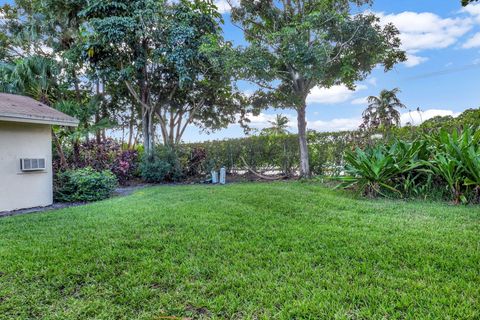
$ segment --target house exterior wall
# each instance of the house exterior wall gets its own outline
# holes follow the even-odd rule
[[[53,193],[51,129],[50,125],[0,121],[0,211],[9,211],[18,209],[49,205],[53,203]],[[22,172],[20,165],[20,158],[45,158],[46,162],[46,170],[30,172]]]

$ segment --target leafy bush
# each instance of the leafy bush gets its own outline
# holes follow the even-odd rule
[[[57,174],[55,182],[55,192],[54,196],[57,201],[66,202],[87,201],[87,202],[105,199],[111,196],[117,185],[117,179],[109,170],[97,171],[90,167],[80,169],[68,170]]]
[[[111,139],[107,139],[100,142],[98,142],[95,140],[88,140],[80,144],[79,149],[79,155],[76,163],[74,157],[68,160],[72,167],[77,168],[83,168],[90,167],[98,171],[106,170],[111,168],[116,159],[118,154],[121,153],[121,146],[115,141]]]
[[[137,174],[139,158],[137,150],[122,150],[121,145],[112,139],[107,139],[100,142],[93,140],[84,141],[79,147],[77,151],[78,155],[74,156],[74,150],[65,149],[68,163],[70,168],[83,168],[90,167],[97,171],[110,170],[117,178],[121,185],[128,185],[129,182],[134,179]],[[58,157],[54,157],[53,166],[58,173],[60,166]]]
[[[225,167],[229,173],[240,173],[245,171],[246,167],[242,160],[242,157],[251,168],[259,172],[272,170],[286,174],[294,174],[297,170],[299,165],[298,144],[298,136],[294,134],[278,135],[265,135],[188,144],[182,145],[183,150],[181,164],[188,163],[189,155],[193,154],[195,149],[202,149],[202,158],[196,162],[191,174],[207,174],[213,168]],[[392,128],[391,134],[387,137],[383,136],[375,140],[369,135],[364,135],[357,131],[331,132],[317,132],[312,130],[308,131],[308,143],[310,158],[310,166],[313,174],[318,175],[335,176],[342,172],[346,162],[344,153],[357,147],[362,149],[375,147],[375,145],[385,144],[390,145],[399,140],[407,142],[413,142],[423,135],[431,133],[437,134],[442,126],[452,129],[460,130],[473,124],[480,124],[480,109],[468,109],[456,118],[448,117],[425,121],[423,125]],[[415,175],[404,174],[402,183],[415,185],[416,190],[409,188],[404,195],[421,193],[426,187],[424,183],[429,183],[432,188],[437,182],[434,176],[429,177],[427,172],[415,172]],[[399,189],[405,189],[405,185],[399,185]]]
[[[345,188],[353,186],[358,186],[359,190],[365,195],[370,196],[385,195],[385,191],[392,191],[401,195],[398,185],[402,176],[417,169],[423,165],[423,162],[418,158],[425,146],[422,142],[418,141],[411,143],[397,141],[390,146],[380,145],[368,148],[364,151],[358,148],[355,151],[346,153],[345,158],[347,162],[345,169],[347,176],[340,178],[344,182],[339,186]]]
[[[154,159],[141,161],[140,169],[142,178],[147,182],[154,183],[159,183],[167,181],[170,174],[172,170],[172,166],[167,162],[163,160],[158,159]]]
[[[368,196],[389,195],[396,195],[402,197],[411,196],[427,198],[434,198],[439,195],[457,203],[480,203],[480,131],[468,128],[461,131],[455,129],[450,132],[444,129],[427,134],[411,143],[398,141],[385,145],[380,145],[362,150],[358,148],[353,152],[347,152],[345,156],[347,164],[345,168],[345,176],[341,177],[342,183],[338,186],[343,188],[357,187],[359,191]]]
[[[180,159],[177,154],[177,151],[172,148],[163,146],[159,146],[151,156],[144,155],[140,168],[141,175],[144,180],[151,183],[171,182],[178,181],[184,177],[183,170],[184,166],[180,163]]]
[[[209,171],[210,168],[204,167],[209,165],[206,163],[207,157],[206,150],[201,147],[195,147],[190,150],[190,155],[189,155],[186,167],[186,175],[192,177],[201,175],[203,171],[204,172]]]
[[[299,155],[298,136],[294,134],[284,134],[282,135],[270,135],[252,136],[244,138],[219,140],[188,144],[181,146],[186,150],[186,154],[193,155],[198,150],[202,150],[201,161],[197,161],[195,166],[197,174],[208,174],[211,169],[225,167],[229,173],[242,173],[247,169],[242,159],[247,163],[249,167],[259,172],[275,171],[287,175],[294,175],[299,165]],[[352,132],[321,133],[310,131],[308,136],[311,166],[314,174],[333,174],[332,168],[343,165],[343,154],[345,150],[353,145]],[[199,158],[193,156],[190,158]]]
[[[137,173],[138,167],[138,152],[135,150],[124,150],[120,151],[111,166],[111,171],[116,176],[118,180],[121,185],[126,185],[132,180],[133,180]]]
[[[199,149],[204,150],[204,156],[201,164],[197,166],[201,174],[208,174],[211,169],[217,169],[224,166],[229,173],[239,173],[246,169],[243,158],[252,169],[259,171],[265,171],[276,170],[286,174],[293,172],[298,166],[298,137],[295,135],[275,135],[264,136],[253,136],[245,138],[229,139],[199,143],[186,144],[184,148],[192,150]]]
[[[457,203],[462,202],[480,202],[480,130],[474,130],[474,128],[467,128],[462,131],[453,130],[451,133],[444,129],[440,130],[439,134],[432,134],[426,137],[432,142],[431,150],[432,154],[432,158],[428,165],[434,173],[441,177],[453,196],[453,200]]]

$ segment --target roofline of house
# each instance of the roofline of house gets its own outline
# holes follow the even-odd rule
[[[72,118],[72,120],[63,119],[59,119],[43,118],[23,116],[15,114],[0,114],[0,121],[4,121],[24,123],[31,123],[38,124],[55,125],[75,127],[78,126],[79,122],[78,120]]]

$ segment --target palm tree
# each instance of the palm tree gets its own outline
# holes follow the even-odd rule
[[[288,129],[287,131],[289,121],[288,117],[285,116],[281,114],[277,114],[275,120],[271,121],[267,121],[271,124],[271,127],[265,128],[262,131],[263,134],[276,136],[279,135],[284,135],[289,133]]]
[[[363,121],[360,127],[363,130],[372,132],[377,131],[383,131],[388,133],[393,127],[400,125],[400,113],[397,109],[407,108],[399,99],[397,95],[400,91],[397,87],[392,90],[382,90],[379,96],[369,96],[367,100],[369,104],[365,111],[362,113]]]
[[[50,106],[55,101],[59,94],[56,80],[60,74],[58,64],[56,61],[50,58],[39,56],[31,56],[16,60],[12,64],[4,63],[0,63],[0,92],[4,92],[27,95]]]

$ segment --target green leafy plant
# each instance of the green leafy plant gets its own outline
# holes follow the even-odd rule
[[[347,188],[356,186],[360,192],[367,196],[387,195],[386,191],[393,192],[401,196],[402,194],[398,187],[398,183],[404,173],[410,172],[423,166],[423,162],[419,161],[419,155],[424,149],[424,144],[420,141],[409,143],[397,141],[390,146],[379,145],[362,150],[358,148],[345,154],[345,159],[347,163],[345,170],[346,175],[340,178],[342,182],[338,187]]]
[[[457,204],[461,199],[465,202],[464,198],[461,192],[461,185],[463,178],[461,163],[456,159],[447,154],[439,153],[440,154],[435,154],[433,160],[427,163],[431,168],[434,173],[440,176],[444,179],[447,184],[449,189],[452,193],[454,197],[454,200]]]
[[[397,140],[389,144],[382,144],[362,150],[358,148],[352,152],[347,152],[345,158],[347,164],[345,168],[345,176],[341,177],[342,183],[338,186],[344,188],[355,187],[366,196],[390,195],[397,195],[402,197],[445,198],[456,203],[480,203],[480,131],[471,127],[462,130],[458,129],[433,131],[410,143]]]
[[[55,190],[54,195],[56,200],[61,202],[94,201],[102,200],[110,197],[118,184],[117,179],[113,173],[108,170],[100,171],[96,171],[90,167],[73,170],[68,170],[57,174],[55,182]]]
[[[152,183],[159,183],[167,181],[170,174],[172,170],[171,164],[163,160],[162,160],[156,158],[151,160],[145,160],[141,163],[140,168],[142,178],[147,182]]]
[[[438,134],[431,134],[425,137],[432,141],[431,151],[433,155],[432,159],[427,163],[431,170],[443,178],[447,184],[453,195],[453,200],[455,203],[464,202],[469,202],[468,197],[472,197],[474,202],[480,201],[480,131],[470,127],[461,131],[455,130],[450,132],[442,128]]]
[[[149,156],[144,155],[140,168],[141,176],[146,182],[155,183],[179,181],[184,176],[181,162],[176,150],[170,147],[164,146],[160,147],[157,147],[155,153]]]

